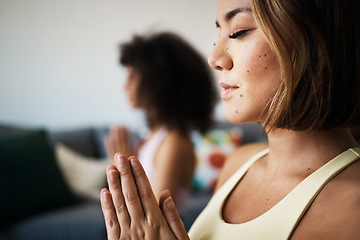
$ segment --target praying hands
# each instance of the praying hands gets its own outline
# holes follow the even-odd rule
[[[164,191],[160,197],[159,204],[157,202],[145,173],[138,159],[132,156],[127,159],[124,155],[116,154],[114,158],[115,165],[110,165],[107,169],[107,177],[109,188],[101,190],[101,203],[106,225],[108,239],[112,240],[119,239],[189,239],[183,224],[177,212],[171,197],[169,191]]]

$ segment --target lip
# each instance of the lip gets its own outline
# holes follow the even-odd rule
[[[234,85],[230,85],[226,83],[222,82],[219,83],[219,85],[224,89],[221,92],[221,97],[223,100],[227,100],[231,98],[239,88],[239,87]]]

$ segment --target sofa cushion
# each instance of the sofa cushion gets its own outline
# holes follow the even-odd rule
[[[1,161],[0,176],[1,202],[0,209],[0,226],[6,226],[33,214],[63,206],[78,201],[67,186],[55,160],[55,154],[48,142],[47,136],[45,130],[35,130],[15,133],[7,136],[0,137],[0,163]]]
[[[82,198],[95,199],[99,199],[100,195],[101,188],[106,186],[106,169],[109,164],[107,158],[102,159],[102,160],[84,156],[71,149],[60,143],[57,143],[55,147],[57,161],[64,176],[69,186],[73,192],[77,195]]]

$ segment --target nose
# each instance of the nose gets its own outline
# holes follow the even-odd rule
[[[129,88],[129,80],[127,80],[123,87],[124,87],[124,89],[126,92]]]
[[[127,80],[124,86],[124,89],[127,94],[129,94],[132,88],[132,84],[130,80],[131,79],[127,79]]]
[[[219,42],[217,43],[216,43],[208,58],[208,63],[210,66],[211,67],[216,70],[221,70],[225,69],[228,70],[232,69],[233,65],[232,59],[231,58],[227,50],[226,46],[224,46],[224,44],[220,42]]]

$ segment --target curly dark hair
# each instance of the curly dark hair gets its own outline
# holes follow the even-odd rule
[[[187,42],[176,34],[168,32],[163,32],[146,36],[135,35],[131,41],[120,45],[120,63],[125,66],[130,66],[139,74],[140,78],[137,93],[138,99],[141,99],[142,106],[146,112],[147,122],[150,128],[160,124],[167,126],[170,129],[175,129],[186,132],[192,129],[198,130],[204,133],[210,127],[213,122],[213,111],[218,99],[218,95],[210,69],[204,58]]]

